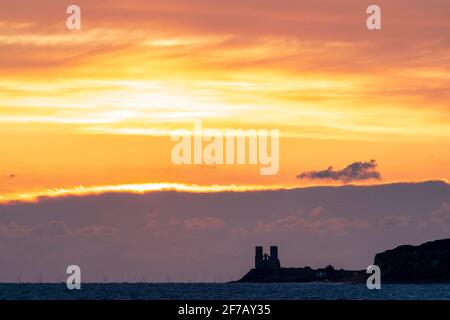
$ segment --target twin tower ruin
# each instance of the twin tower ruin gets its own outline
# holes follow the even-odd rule
[[[281,268],[280,263],[278,256],[278,247],[276,246],[271,246],[270,249],[270,255],[266,253],[263,253],[263,246],[256,246],[255,251],[255,269],[260,270],[264,269],[265,270],[274,270],[279,269]]]

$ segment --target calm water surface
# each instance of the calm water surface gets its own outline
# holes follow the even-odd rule
[[[414,285],[384,284],[381,290],[369,291],[364,284],[286,283],[274,283],[264,284],[248,283],[210,284],[206,283],[192,284],[167,283],[161,284],[139,283],[127,283],[103,284],[82,284],[82,289],[69,291],[64,284],[0,284],[0,300],[11,299],[41,300],[54,299],[98,299],[102,300],[121,299],[154,300],[187,299],[191,300],[216,299],[265,299],[269,300],[284,299],[321,300],[390,299],[443,299],[450,300],[450,284],[434,284]]]

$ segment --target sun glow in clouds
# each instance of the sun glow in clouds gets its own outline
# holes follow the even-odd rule
[[[5,203],[18,201],[23,202],[33,202],[48,198],[56,198],[70,196],[85,196],[102,194],[107,193],[128,193],[143,194],[153,192],[164,192],[173,191],[178,192],[201,193],[236,192],[262,191],[275,190],[286,190],[293,189],[293,187],[282,186],[240,185],[194,185],[171,183],[148,183],[146,184],[129,184],[119,185],[97,186],[88,187],[80,186],[72,188],[63,188],[19,194],[21,193],[0,196],[0,203]]]

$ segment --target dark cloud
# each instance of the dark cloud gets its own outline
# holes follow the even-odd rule
[[[318,265],[323,266],[330,264],[340,268],[364,268],[373,262],[374,254],[401,244],[416,244],[430,240],[449,237],[450,185],[443,182],[421,183],[383,184],[371,186],[310,187],[287,190],[204,193],[170,192],[153,192],[141,194],[118,193],[41,199],[35,202],[17,202],[0,204],[0,281],[15,281],[19,273],[24,281],[36,281],[40,272],[46,281],[60,281],[59,277],[66,278],[65,269],[70,264],[81,265],[85,281],[102,281],[104,275],[111,281],[141,281],[144,274],[149,281],[162,282],[169,277],[175,281],[227,281],[239,278],[253,265],[254,244],[264,245],[279,244],[281,263],[286,266]]]
[[[197,231],[202,230],[216,231],[219,229],[225,228],[227,224],[223,219],[215,217],[193,217],[191,218],[182,220],[174,219],[169,222],[170,225],[182,225],[185,229],[189,230],[193,230]]]
[[[442,223],[443,225],[450,226],[450,203],[448,202],[444,202],[440,207],[440,208],[436,210],[431,213],[432,219],[435,222]]]
[[[0,241],[2,237],[16,237],[25,236],[35,238],[33,237],[58,236],[74,236],[85,237],[106,236],[114,234],[118,232],[117,228],[105,225],[90,225],[77,229],[71,229],[62,221],[51,221],[33,226],[28,226],[17,224],[13,222],[5,223],[0,222]]]
[[[118,229],[114,227],[101,225],[91,225],[74,231],[73,234],[76,235],[91,237],[104,236],[112,235],[118,232]]]
[[[302,173],[296,176],[299,179],[322,180],[328,180],[341,181],[347,183],[354,181],[363,181],[372,179],[379,180],[381,179],[381,174],[376,170],[377,164],[375,160],[371,160],[370,162],[355,162],[349,165],[344,169],[335,171],[331,165],[328,169],[320,171],[311,171]]]
[[[311,231],[317,233],[323,232],[328,233],[342,233],[350,229],[367,229],[369,225],[366,220],[358,219],[351,219],[340,217],[322,219],[312,218],[305,218],[294,215],[283,217],[270,222],[258,221],[254,231],[266,233],[279,232],[298,232]]]
[[[70,232],[69,231],[65,223],[61,221],[50,221],[49,223],[33,227],[30,231],[33,235],[40,236],[45,236],[50,235],[61,236],[66,235]]]
[[[1,223],[0,221],[0,238],[5,237],[15,237],[24,235],[24,234],[29,231],[24,227],[13,222],[5,223]]]
[[[380,221],[380,226],[405,226],[409,224],[410,223],[410,219],[408,217],[402,216],[385,216],[387,217],[383,217]]]

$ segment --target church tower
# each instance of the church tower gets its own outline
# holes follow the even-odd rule
[[[270,255],[267,255],[269,254],[263,252],[263,247],[261,246],[256,246],[255,249],[255,269],[275,270],[281,268],[280,262],[278,256],[278,247],[276,246],[271,246],[270,249]]]
[[[263,247],[261,246],[256,246],[255,251],[255,269],[259,269],[263,268]]]

